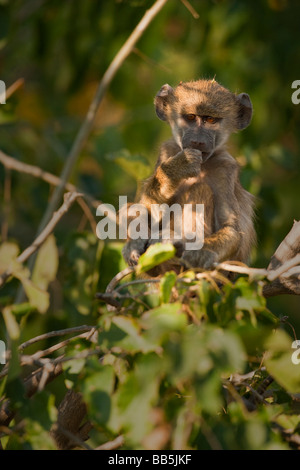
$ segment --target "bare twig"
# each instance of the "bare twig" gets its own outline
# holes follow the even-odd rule
[[[121,303],[115,298],[117,297],[114,292],[112,293],[96,293],[95,297],[100,300],[101,300],[107,304],[118,309],[122,307]]]
[[[45,241],[48,237],[53,231],[55,227],[63,216],[70,208],[76,199],[82,195],[76,192],[68,193],[65,195],[64,202],[57,212],[54,213],[53,216],[45,228],[29,247],[28,247],[17,257],[16,261],[19,263],[24,263]],[[12,268],[8,268],[0,277],[0,287],[4,284],[11,275],[13,271]]]
[[[25,79],[21,78],[17,80],[6,90],[6,98],[8,98],[18,90],[18,89],[22,87],[24,83],[24,80]]]
[[[84,325],[80,326],[49,332],[35,337],[23,343],[19,346],[19,350],[23,351],[26,348],[37,342],[42,341],[46,339],[55,337],[59,336],[63,336],[68,334],[79,333],[83,333],[89,331],[90,331],[95,327],[91,326]]]
[[[121,436],[119,436],[113,440],[105,443],[94,449],[96,450],[112,450],[121,447],[124,443],[124,438],[121,434]]]
[[[156,0],[150,9],[146,11],[143,17],[119,51],[116,55],[106,71],[98,87],[95,95],[91,103],[86,116],[79,130],[63,167],[60,178],[60,182],[55,188],[52,195],[46,210],[39,225],[37,232],[37,236],[42,232],[48,223],[59,204],[72,171],[82,149],[92,129],[97,111],[108,88],[115,75],[151,22],[167,2],[169,0]],[[16,298],[16,303],[22,302],[24,295],[24,289],[21,285]],[[36,257],[34,255],[29,261],[28,267],[32,272]]]
[[[26,395],[28,398],[35,394],[38,390],[40,381],[43,374],[44,364],[43,367],[42,367],[34,372],[28,377],[24,380]],[[49,371],[47,378],[46,383],[49,383],[61,374],[63,371],[62,365],[59,363],[55,364],[53,364],[51,371]]]
[[[226,262],[221,262],[223,263],[219,263],[216,267],[217,270],[222,270],[236,273],[241,274],[246,274],[250,276],[260,276],[267,277],[268,275],[268,270],[263,268],[253,268],[246,266],[248,265],[243,265]]]
[[[131,51],[139,57],[151,67],[155,67],[159,68],[165,72],[170,73],[171,73],[171,69],[165,66],[165,65],[155,61],[149,57],[137,48],[136,47]]]
[[[243,382],[242,381],[241,385],[245,386],[251,393],[254,399],[261,403],[264,403],[265,405],[269,405],[269,404],[260,393],[259,394],[257,390],[255,390],[250,384]],[[250,399],[249,399],[250,402],[254,401]]]
[[[167,2],[169,0],[156,0],[152,7],[148,10],[114,58],[105,73],[99,85],[95,95],[91,103],[85,119],[77,135],[66,161],[60,177],[61,183],[56,187],[39,227],[38,232],[42,231],[57,207],[64,191],[64,188],[70,176],[72,170],[93,126],[97,110],[109,86],[115,75],[138,41],[151,22]]]
[[[300,265],[298,268],[292,267],[299,258],[298,258],[300,251],[300,221],[294,221],[293,227],[278,247],[271,259],[268,270],[278,274],[279,272],[280,276],[273,279],[271,283],[264,286],[263,291],[264,296],[267,297],[278,295],[287,294],[300,295],[300,282],[299,278],[300,272]]]
[[[89,331],[88,333],[83,333],[79,335],[74,336],[58,343],[57,343],[50,347],[46,349],[38,351],[32,355],[33,360],[34,359],[38,359],[53,353],[54,352],[66,346],[72,341],[76,340],[77,339],[86,339],[88,336]]]
[[[115,290],[116,291],[120,290],[120,289],[128,287],[132,285],[142,284],[159,283],[160,281],[160,279],[154,279],[148,278],[150,279],[144,278],[146,279],[138,279],[124,283],[117,287]]]
[[[5,169],[4,187],[3,196],[3,221],[1,229],[2,241],[2,242],[6,241],[8,233],[8,218],[10,213],[11,199],[11,173],[10,169],[6,168]]]
[[[300,253],[288,260],[283,263],[280,267],[275,270],[270,271],[267,277],[271,281],[276,280],[274,279],[278,278],[292,268],[298,265],[299,265],[300,261]],[[290,274],[294,274],[294,270],[293,272]]]
[[[80,447],[86,450],[94,450],[89,445],[85,443],[82,439],[75,434],[66,429],[62,426],[56,423],[52,428],[51,433],[54,438],[59,449],[65,450],[69,450],[75,447]],[[63,441],[63,446],[62,444]]]
[[[84,215],[89,222],[93,233],[96,233],[96,229],[97,225],[94,216],[89,207],[83,198],[78,198],[78,200],[77,201],[82,210],[84,214]]]
[[[22,162],[6,154],[0,150],[0,161],[6,169],[11,170],[17,171],[40,179],[49,184],[53,186],[58,186],[62,182],[60,178],[53,174],[43,170],[40,167]],[[90,204],[92,207],[96,208],[102,203],[91,196],[75,186],[71,183],[67,182],[65,186],[65,190],[72,192],[80,192],[83,196]]]
[[[199,19],[199,15],[192,5],[190,3],[188,0],[181,0],[181,1],[183,4],[190,12],[195,19]]]
[[[266,277],[269,281],[273,281],[283,275],[286,277],[294,276],[295,274],[299,272],[300,267],[298,266],[300,262],[300,253],[298,255],[282,264],[280,267],[275,270],[270,270],[262,268],[253,268],[246,266],[237,265],[228,263],[219,263],[216,268],[223,270],[242,274],[246,274],[250,276],[259,276]],[[290,269],[296,267],[298,269]]]
[[[122,279],[128,275],[134,272],[134,267],[127,266],[126,268],[115,275],[108,285],[106,289],[106,293],[112,292],[115,288],[118,283]]]

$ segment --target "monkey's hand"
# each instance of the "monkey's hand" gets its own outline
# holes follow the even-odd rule
[[[185,250],[182,256],[182,259],[187,268],[193,268],[213,269],[218,262],[218,257],[217,253],[211,250],[202,248],[201,250]]]
[[[201,172],[202,156],[202,152],[197,149],[187,148],[173,156],[168,158],[169,159],[161,164],[161,168],[165,173],[168,177],[168,178],[177,183],[184,179],[197,176]]]
[[[138,262],[140,255],[144,253],[146,249],[148,241],[149,240],[143,239],[138,239],[134,240],[129,240],[125,245],[123,248],[122,253],[125,260],[128,264],[130,266],[135,266]]]

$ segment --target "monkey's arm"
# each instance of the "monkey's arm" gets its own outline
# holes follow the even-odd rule
[[[182,150],[173,155],[168,154],[168,150],[165,146],[160,156],[153,175],[145,182],[144,188],[140,199],[140,203],[143,204],[151,211],[151,204],[160,204],[169,202],[177,191],[180,184],[189,178],[198,176],[201,172],[202,156],[201,150],[193,149],[188,149]],[[174,150],[174,146],[173,144],[170,150]]]
[[[148,224],[149,225],[152,204],[157,204],[168,203],[175,194],[180,184],[188,178],[199,175],[201,170],[202,156],[200,150],[190,149],[171,154],[180,148],[173,142],[164,145],[157,163],[156,168],[152,176],[145,182],[139,198],[138,203],[143,205],[147,210],[149,215]],[[123,249],[123,255],[126,261],[129,265],[133,265],[137,263],[139,257],[146,249],[149,243],[157,242],[158,240],[150,240],[150,227],[148,238],[142,238],[132,239],[128,230],[128,239]],[[181,255],[181,246],[176,246],[178,251]],[[127,220],[131,221],[134,219],[130,218]]]
[[[214,169],[214,177],[211,183],[213,188],[214,198],[214,220],[215,232],[205,238],[203,247],[199,250],[186,250],[183,254],[183,259],[187,265],[195,267],[201,267],[205,269],[212,267],[216,263],[232,258],[239,248],[241,241],[241,233],[239,220],[241,210],[235,194],[235,186],[238,176],[238,168],[236,164],[225,164],[222,166]]]

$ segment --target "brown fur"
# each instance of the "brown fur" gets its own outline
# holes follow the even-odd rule
[[[155,98],[156,111],[159,118],[169,123],[173,133],[173,140],[163,143],[154,172],[144,183],[138,201],[146,206],[151,215],[151,204],[204,204],[205,212],[205,239],[203,248],[199,250],[184,250],[182,244],[179,252],[185,265],[207,269],[224,260],[232,260],[248,262],[251,249],[255,241],[255,232],[253,224],[253,213],[254,197],[241,187],[239,179],[239,167],[236,161],[226,150],[225,143],[231,133],[244,128],[250,123],[252,115],[252,104],[247,94],[235,95],[220,85],[214,80],[199,80],[192,82],[182,83],[174,89],[165,84]],[[148,240],[129,240],[122,251],[126,261],[132,265],[136,263],[140,254],[155,240]],[[212,117],[216,122],[210,123],[207,117]],[[165,266],[163,270],[167,269],[171,266]]]

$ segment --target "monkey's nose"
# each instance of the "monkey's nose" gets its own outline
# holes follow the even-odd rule
[[[201,151],[205,149],[205,144],[204,142],[192,141],[191,142],[191,147],[195,149],[201,150]]]

